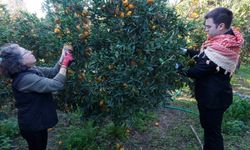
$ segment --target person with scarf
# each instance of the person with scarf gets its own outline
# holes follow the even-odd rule
[[[62,89],[64,85],[66,77],[66,71],[70,63],[74,59],[71,53],[72,49],[73,50],[71,45],[65,45],[62,51],[61,57],[54,67],[41,67],[35,66],[36,62],[36,58],[31,51],[19,46],[18,44],[6,44],[0,47],[0,74],[4,76],[12,79],[12,88],[15,100],[15,105],[18,110],[18,123],[21,135],[28,143],[29,150],[46,150],[47,143],[48,133],[47,129],[55,126],[58,121],[56,110],[56,106],[53,100],[51,93]]]
[[[197,101],[200,118],[201,125],[204,130],[204,150],[224,150],[223,137],[221,131],[221,127],[223,118],[223,114],[232,103],[233,96],[232,92],[232,88],[230,82],[231,77],[235,71],[239,60],[240,54],[240,49],[243,44],[244,40],[240,32],[231,26],[232,21],[233,17],[233,13],[229,9],[222,7],[218,7],[208,12],[204,17],[205,21],[205,31],[207,34],[207,39],[202,45],[200,51],[195,51],[184,49],[181,51],[185,51],[187,55],[195,59],[196,63],[190,68],[185,72],[181,72],[185,75],[195,80],[195,97]]]

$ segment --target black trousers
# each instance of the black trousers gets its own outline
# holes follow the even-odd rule
[[[224,113],[226,109],[209,109],[205,107],[199,106],[198,107],[200,115],[200,121],[201,125],[204,130],[204,145],[203,150],[224,150],[223,137],[221,133],[221,128],[223,117],[223,113]]]
[[[45,130],[38,131],[34,131],[20,130],[20,132],[23,138],[27,141],[29,149],[30,150],[46,150],[48,136],[48,132],[46,128]]]

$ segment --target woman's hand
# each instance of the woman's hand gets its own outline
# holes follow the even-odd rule
[[[67,52],[72,53],[73,49],[72,45],[70,44],[64,44],[64,47],[63,45],[61,56],[59,62],[61,64],[65,56],[66,51]]]
[[[67,68],[71,63],[74,59],[72,54],[71,51],[67,51],[66,50],[65,55],[61,64],[62,67]]]

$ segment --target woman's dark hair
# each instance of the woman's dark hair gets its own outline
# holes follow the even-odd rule
[[[233,17],[233,15],[232,11],[226,8],[222,7],[217,7],[219,8],[216,8],[210,11],[206,14],[204,18],[207,19],[212,18],[216,26],[216,28],[219,24],[224,23],[226,28],[229,29],[231,25]]]
[[[0,47],[0,70],[1,74],[5,76],[6,77],[11,77],[15,74],[28,69],[28,67],[23,64],[22,61],[22,57],[18,51],[18,50],[20,46],[17,44],[12,44],[8,43]]]

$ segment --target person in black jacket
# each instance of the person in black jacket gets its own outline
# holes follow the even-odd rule
[[[0,48],[0,74],[4,76],[12,79],[12,88],[16,103],[16,107],[18,110],[18,123],[21,135],[26,140],[28,144],[29,150],[46,150],[48,131],[47,133],[47,129],[53,127],[58,121],[56,110],[56,106],[53,101],[52,96],[52,92],[60,90],[63,88],[66,75],[66,70],[69,64],[73,59],[70,49],[72,50],[72,47],[67,45],[63,48],[61,57],[59,61],[53,68],[41,67],[35,67],[36,59],[32,53],[32,52],[21,47],[17,44],[6,44]],[[64,50],[68,48],[67,52]]]
[[[203,43],[200,51],[194,51],[185,49],[181,49],[189,56],[196,60],[196,64],[183,74],[195,80],[195,97],[197,101],[200,117],[200,121],[201,125],[204,130],[204,150],[224,150],[223,138],[221,132],[221,127],[223,118],[223,114],[232,103],[232,88],[230,82],[231,77],[235,70],[239,60],[239,54],[240,48],[243,44],[244,41],[242,35],[235,29],[231,27],[232,17],[233,19],[233,13],[227,8],[220,7],[212,10],[205,15],[205,31],[208,36],[207,40]]]

